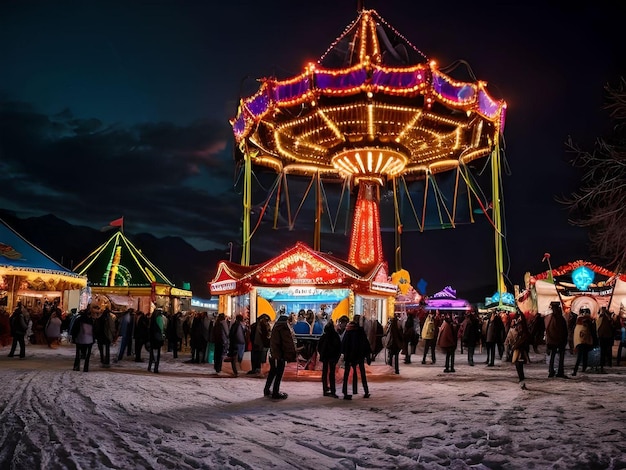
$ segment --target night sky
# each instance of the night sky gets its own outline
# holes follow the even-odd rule
[[[240,245],[241,195],[237,192],[232,133],[228,120],[235,115],[240,95],[249,95],[259,86],[255,79],[268,76],[286,78],[300,73],[307,62],[316,61],[357,16],[357,2],[344,0],[306,2],[289,0],[209,2],[205,1],[8,1],[0,6],[0,206],[23,217],[52,214],[71,223],[99,228],[124,215],[126,232],[181,237],[200,250],[228,248],[229,241]],[[606,84],[616,85],[625,70],[626,54],[618,5],[557,5],[551,1],[543,6],[425,2],[410,0],[365,1],[428,57],[437,60],[442,67],[463,59],[495,98],[507,100],[504,194],[508,280],[519,285],[525,272],[543,270],[542,253],[551,251],[553,266],[589,257],[585,231],[569,226],[566,211],[554,198],[572,193],[581,174],[570,166],[564,143],[569,136],[586,148],[611,129],[603,107]],[[478,216],[476,224],[451,230],[404,234],[402,263],[415,281],[424,277],[432,293],[450,283],[461,292],[496,283],[491,226]],[[258,262],[289,247],[298,238],[312,245],[312,234],[265,230],[252,243],[252,260]],[[321,248],[338,254],[350,244],[347,236],[333,236]],[[394,270],[393,246],[387,242],[390,271]]]

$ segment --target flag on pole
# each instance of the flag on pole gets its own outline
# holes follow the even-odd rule
[[[123,230],[123,225],[124,217],[120,217],[120,218],[114,220],[110,222],[108,226],[102,227],[101,230],[103,232],[110,230],[114,228],[119,227]]]
[[[109,225],[113,227],[122,227],[123,225],[123,223],[124,217],[121,217],[110,222]]]

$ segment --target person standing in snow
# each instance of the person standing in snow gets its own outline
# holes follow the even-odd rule
[[[164,320],[163,311],[160,309],[156,309],[150,317],[149,328],[149,336],[150,352],[148,370],[151,373],[153,364],[154,364],[154,373],[159,373],[159,369],[161,349],[164,343]]]
[[[447,312],[444,317],[444,320],[438,336],[438,345],[446,355],[444,373],[454,373],[455,353],[458,342],[458,324],[453,320],[451,312]]]
[[[134,309],[127,309],[121,317],[119,324],[119,334],[121,338],[117,358],[118,362],[122,360],[124,356],[125,351],[127,351],[129,357],[131,355],[132,337],[133,333],[134,315]]]
[[[273,326],[270,339],[270,358],[269,356],[270,369],[266,381],[264,389],[264,396],[270,396],[274,399],[285,399],[288,397],[287,393],[281,392],[280,387],[286,363],[296,361],[297,357],[295,339],[295,334],[289,323],[289,317],[285,310],[281,310],[280,315]]]
[[[148,340],[149,328],[149,319],[147,315],[141,311],[136,311],[136,317],[134,327],[134,331],[133,335],[135,344],[135,362],[143,362],[141,356],[141,352]]]
[[[338,398],[336,394],[336,366],[341,355],[341,339],[335,327],[332,319],[329,319],[324,327],[323,333],[320,338],[318,344],[318,348],[319,358],[322,363],[322,373],[323,395]]]
[[[23,359],[25,356],[25,342],[24,338],[28,328],[28,320],[24,314],[23,311],[21,302],[18,302],[14,311],[10,318],[10,333],[13,338],[12,345],[8,357],[13,357],[18,343],[20,347],[19,357]]]
[[[92,347],[95,340],[94,337],[94,321],[89,311],[81,311],[81,312],[72,325],[72,329],[71,333],[76,349],[73,371],[80,371],[80,362],[81,358],[84,358],[83,372],[89,372],[89,366],[90,358],[92,351]]]
[[[576,362],[571,376],[576,376],[578,371],[579,366],[582,366],[582,372],[586,371],[588,363],[588,354],[589,352],[597,341],[597,335],[595,329],[595,324],[591,318],[591,313],[589,308],[585,307],[580,309],[579,315],[577,317],[573,335],[573,348],[577,355]]]
[[[520,386],[522,389],[526,390],[524,368],[524,364],[529,362],[530,334],[526,318],[520,310],[517,310],[516,315],[512,321],[510,326],[511,336],[510,335],[512,355],[511,361],[515,366]]]
[[[344,358],[344,363],[345,367],[344,371],[342,391],[344,396],[344,400],[351,400],[353,396],[348,394],[348,381],[350,372],[352,369],[353,385],[352,383],[353,395],[357,393],[358,382],[357,371],[358,367],[364,392],[364,398],[370,397],[365,368],[365,360],[369,364],[371,360],[371,347],[369,341],[363,328],[360,324],[360,315],[354,315],[353,319],[347,326],[342,342],[341,352]]]
[[[550,302],[551,313],[547,315],[544,320],[546,327],[545,331],[546,339],[546,348],[550,350],[549,371],[549,377],[569,378],[564,374],[564,364],[565,352],[568,340],[568,331],[567,322],[562,312],[561,303],[557,301]],[[554,365],[558,353],[558,367],[556,373]]]

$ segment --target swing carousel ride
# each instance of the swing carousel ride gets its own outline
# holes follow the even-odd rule
[[[280,206],[287,206],[286,218],[291,228],[296,220],[291,208],[303,205],[290,203],[289,182],[294,176],[309,182],[302,200],[315,188],[314,249],[321,250],[321,230],[323,217],[334,217],[326,189],[330,184],[341,188],[338,207],[346,207],[344,195],[355,194],[347,263],[361,270],[367,270],[383,260],[381,233],[381,192],[394,210],[384,210],[384,217],[393,217],[395,236],[395,269],[401,270],[400,242],[403,231],[433,228],[429,207],[435,207],[436,226],[448,228],[459,224],[461,209],[472,218],[472,213],[484,213],[494,228],[498,294],[505,293],[500,208],[500,143],[505,121],[506,103],[491,96],[484,81],[455,79],[420,51],[373,10],[363,9],[316,63],[309,63],[299,75],[284,79],[264,78],[255,93],[240,100],[237,115],[231,122],[238,149],[237,162],[243,175],[243,235],[242,266],[250,263],[253,169],[269,170],[276,177],[257,217],[271,204],[275,206],[274,221],[276,226]],[[474,176],[480,160],[491,173],[491,208]]]

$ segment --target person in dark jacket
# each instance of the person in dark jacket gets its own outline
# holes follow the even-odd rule
[[[149,338],[150,350],[148,370],[151,373],[153,364],[154,364],[154,373],[159,373],[159,369],[161,349],[163,347],[165,339],[163,312],[161,309],[156,309],[150,317],[149,326]]]
[[[550,302],[551,313],[544,318],[546,328],[545,331],[547,349],[550,350],[549,371],[549,377],[569,378],[564,374],[564,364],[565,352],[568,341],[568,329],[567,322],[563,314],[560,301]],[[554,364],[557,353],[558,355],[558,365],[556,374]]]
[[[365,360],[369,364],[371,360],[371,347],[363,327],[360,324],[360,315],[354,315],[353,319],[347,326],[342,342],[341,349],[344,359],[344,365],[343,390],[344,400],[351,400],[353,396],[348,394],[348,381],[350,372],[352,369],[353,379],[353,394],[357,393],[358,380],[357,375],[357,366],[360,373],[365,399],[370,397],[365,368]]]
[[[323,395],[338,398],[336,394],[336,366],[341,355],[341,339],[335,327],[332,319],[330,318],[324,327],[323,333],[320,338],[318,344],[318,351],[320,360],[322,363],[322,375]]]
[[[481,323],[475,311],[470,312],[465,320],[466,323],[463,329],[462,343],[467,347],[467,358],[469,366],[474,366],[474,357],[475,349],[481,337]]]
[[[247,326],[244,321],[244,318],[242,314],[237,314],[234,321],[229,330],[229,351],[228,355],[231,359],[231,365],[234,377],[237,377],[242,369],[242,363],[246,345],[246,336]]]
[[[25,340],[24,338],[28,328],[28,322],[23,312],[21,302],[18,302],[17,305],[10,318],[10,332],[13,339],[11,348],[8,357],[14,357],[15,351],[18,343],[20,347],[19,358],[25,358]]]
[[[399,355],[404,347],[404,337],[400,322],[400,313],[396,312],[393,318],[389,322],[387,326],[388,331],[387,333],[388,339],[387,344],[388,360],[388,364],[393,367],[396,374],[399,374]]]
[[[89,311],[83,310],[74,322],[72,328],[71,334],[76,347],[75,357],[73,369],[75,371],[80,371],[80,358],[84,358],[83,372],[88,372],[93,343],[95,342],[94,333],[94,321]]]
[[[269,324],[270,318],[268,314],[263,314],[258,317],[257,321],[250,326],[250,335],[252,343],[251,358],[251,370],[247,373],[248,375],[261,374],[262,365],[267,362],[267,356],[270,346],[271,328]]]
[[[135,317],[135,322],[133,334],[134,339],[135,351],[135,362],[143,362],[141,356],[141,352],[148,340],[149,319],[147,315],[141,311],[137,311]]]
[[[528,354],[531,340],[530,334],[526,318],[520,310],[517,310],[515,318],[511,322],[510,328],[511,334],[511,343],[512,357],[511,361],[515,366],[520,386],[523,390],[527,389],[525,382],[524,364],[529,362],[529,356]]]
[[[404,364],[411,364],[411,355],[415,352],[417,344],[419,340],[419,335],[418,331],[419,327],[419,321],[416,320],[414,314],[407,314],[406,318],[404,322],[402,331],[403,337],[403,342]]]
[[[612,367],[612,356],[614,340],[615,336],[616,324],[609,312],[606,306],[601,307],[598,315],[596,319],[596,328],[598,341],[600,349],[600,373],[606,373],[604,366]]]
[[[491,313],[487,322],[485,332],[485,342],[487,353],[487,367],[494,367],[494,364],[496,352],[496,347],[499,343],[503,343],[505,339],[505,327],[500,312],[494,309]]]
[[[274,399],[285,399],[288,397],[287,393],[280,392],[280,387],[286,363],[289,362],[295,362],[297,357],[295,335],[288,321],[289,317],[285,311],[281,309],[281,314],[276,321],[272,329],[270,340],[270,359],[269,357],[270,368],[264,388],[264,396],[270,396]]]
[[[454,373],[455,353],[458,341],[458,325],[454,320],[451,312],[446,312],[443,323],[438,336],[438,345],[446,355],[444,373]]]
[[[190,363],[200,363],[206,348],[207,343],[204,339],[204,331],[202,312],[195,312],[193,315],[193,319],[191,323],[190,334],[190,340],[191,356]]]
[[[126,310],[119,320],[119,330],[120,342],[117,359],[119,363],[124,358],[125,351],[129,357],[131,354],[134,320],[134,309],[131,308]]]
[[[94,320],[94,332],[98,345],[100,355],[101,367],[110,368],[110,348],[116,337],[116,318],[109,308],[105,308],[98,318]]]
[[[219,374],[222,372],[223,358],[229,346],[229,339],[228,335],[229,331],[229,327],[224,313],[219,313],[212,331],[214,347],[214,368],[216,373]]]

